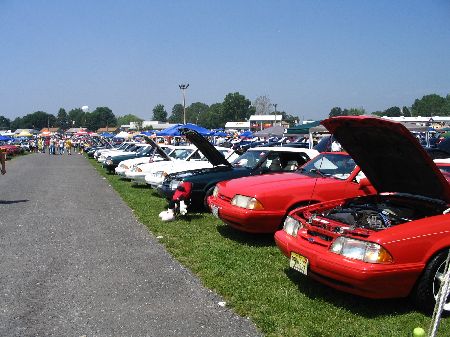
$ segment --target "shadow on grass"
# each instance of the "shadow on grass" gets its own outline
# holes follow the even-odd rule
[[[0,204],[12,204],[26,202],[30,201],[27,199],[23,199],[25,200],[0,200]]]
[[[273,239],[273,234],[264,234],[246,233],[235,229],[227,225],[222,224],[217,225],[217,229],[220,235],[224,237],[240,243],[254,247],[266,247],[275,246],[274,237]]]
[[[311,299],[318,299],[332,304],[337,307],[344,308],[351,312],[367,318],[373,318],[383,316],[402,315],[411,312],[416,311],[411,302],[407,298],[385,299],[370,299],[347,293],[332,288],[299,273],[290,268],[286,268],[285,273],[290,280],[297,285],[299,291]]]
[[[143,189],[147,190],[151,189],[151,187],[145,184],[146,185],[142,184],[138,184],[132,183],[130,186],[134,189]]]

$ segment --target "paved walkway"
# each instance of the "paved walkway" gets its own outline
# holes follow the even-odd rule
[[[203,287],[193,275],[172,259],[151,233],[134,218],[131,211],[84,157],[79,155],[65,156],[50,156],[46,154],[33,154],[17,158],[7,163],[7,175],[0,178],[0,336],[163,336],[260,336],[251,322],[218,305],[222,298]]]

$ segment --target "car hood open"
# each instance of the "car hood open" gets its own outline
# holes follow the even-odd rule
[[[210,142],[197,132],[191,129],[185,128],[180,128],[179,131],[192,143],[197,147],[213,166],[217,166],[222,165],[226,166],[231,167],[231,165],[224,157]]]
[[[170,161],[171,159],[164,151],[161,147],[150,138],[146,136],[144,138],[147,144],[148,144],[153,148],[155,149],[156,153],[162,157],[164,159],[162,160]]]
[[[450,187],[445,178],[430,157],[415,138],[402,124],[374,117],[358,116],[345,116],[332,118],[322,121],[323,125],[331,132],[343,147],[352,157],[362,170],[379,193],[384,192],[398,192],[419,195],[450,202]]]

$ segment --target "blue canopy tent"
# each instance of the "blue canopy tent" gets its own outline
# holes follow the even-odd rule
[[[239,135],[240,137],[245,138],[251,138],[253,137],[253,133],[249,130],[247,131],[245,131]]]
[[[108,138],[112,138],[116,135],[106,132],[104,132],[99,135],[102,137]]]
[[[147,136],[151,136],[155,133],[154,132],[148,131],[144,131],[139,134],[141,135]]]
[[[197,125],[189,123],[185,124],[178,124],[174,126],[168,128],[161,131],[156,134],[158,136],[181,136],[181,134],[179,130],[181,128],[187,128],[196,131],[203,136],[210,136],[214,133],[207,129]]]
[[[213,136],[220,137],[225,137],[229,135],[223,131],[217,131],[213,133]]]
[[[9,141],[13,139],[14,138],[12,138],[8,136],[6,136],[0,135],[0,141]]]

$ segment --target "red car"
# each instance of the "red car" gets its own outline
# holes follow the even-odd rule
[[[322,153],[307,163],[300,169],[292,173],[284,173],[254,176],[235,179],[218,183],[212,195],[208,199],[209,206],[213,214],[230,226],[242,231],[256,233],[273,233],[282,227],[284,219],[290,210],[297,207],[328,200],[345,198],[375,193],[373,188],[352,159],[347,153],[338,152]]]
[[[285,220],[283,229],[275,233],[276,244],[290,260],[290,266],[295,270],[339,290],[370,298],[390,298],[411,296],[420,309],[430,310],[434,307],[450,246],[450,186],[431,158],[406,128],[397,123],[372,117],[359,116],[333,118],[323,121],[323,125],[334,135],[365,173],[379,194],[327,202],[293,210]],[[447,299],[446,310],[450,309],[450,304]]]

